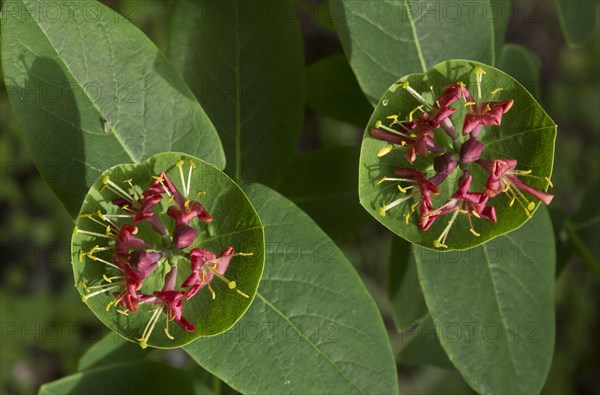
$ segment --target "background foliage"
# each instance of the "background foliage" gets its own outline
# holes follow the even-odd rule
[[[557,322],[554,359],[542,393],[598,393],[600,363],[598,338],[600,289],[597,276],[599,255],[597,240],[598,224],[588,219],[597,218],[600,121],[600,40],[598,26],[586,31],[599,16],[596,2],[513,1],[512,12],[506,31],[507,46],[497,46],[494,56],[496,66],[511,74],[539,99],[545,110],[559,126],[553,178],[556,196],[550,211],[556,237],[557,265],[554,302]],[[393,293],[396,288],[415,295],[393,281],[386,290],[390,244],[394,244],[393,254],[405,252],[399,241],[362,211],[353,192],[357,183],[356,163],[362,130],[370,114],[369,100],[376,100],[375,90],[360,91],[366,81],[357,81],[342,54],[346,44],[334,34],[326,3],[319,1],[303,1],[298,3],[303,12],[299,20],[304,48],[306,109],[294,157],[281,173],[272,177],[263,171],[244,178],[257,179],[275,187],[311,215],[342,250],[357,270],[382,313],[398,364],[398,385],[402,393],[469,393],[473,392],[449,362],[437,338],[422,342],[406,323],[430,321],[422,302],[411,311],[396,308],[404,296]],[[0,297],[1,319],[0,392],[10,394],[37,393],[40,385],[77,372],[79,357],[108,332],[81,302],[72,284],[69,250],[72,221],[33,164],[7,97],[8,84],[4,80],[1,88],[0,155],[2,163],[0,197]],[[201,369],[183,350],[154,350],[142,352],[133,346],[126,354],[151,371],[172,372],[169,383],[191,384],[196,393],[232,393],[232,389],[208,373],[218,361],[203,361]],[[169,18],[176,1],[103,1],[139,27],[163,53],[169,54]],[[99,354],[93,347],[79,363],[82,371],[93,365],[102,369],[118,369],[123,357],[121,349]],[[417,270],[391,266],[389,279],[416,285]],[[349,210],[356,214],[353,226],[340,229],[339,224]],[[384,46],[376,51],[393,59],[399,52]],[[568,14],[564,4],[581,3],[577,13]],[[294,169],[303,169],[310,177],[295,177]],[[43,394],[65,391],[47,386],[42,389]],[[405,73],[395,70],[392,82]],[[117,344],[110,334],[107,343]]]

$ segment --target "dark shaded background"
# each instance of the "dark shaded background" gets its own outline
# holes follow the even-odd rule
[[[0,291],[1,324],[0,393],[9,394],[35,393],[41,384],[74,372],[77,361],[84,351],[107,331],[81,302],[73,285],[69,251],[72,222],[66,211],[40,177],[20,136],[19,127],[8,103],[5,86],[2,82],[0,101],[1,108],[0,135],[1,179],[0,196]],[[557,196],[552,205],[554,219],[576,210],[587,186],[598,178],[600,163],[598,155],[600,138],[600,42],[598,25],[594,37],[581,49],[569,49],[564,41],[553,1],[539,1],[535,21],[512,18],[505,41],[521,44],[535,52],[541,61],[542,105],[559,126],[553,179]],[[599,281],[581,259],[574,254],[559,269],[556,292],[557,334],[555,358],[543,393],[600,394]],[[390,233],[374,225],[358,234],[337,240],[350,260],[355,264],[382,309],[386,322],[392,328],[385,289]],[[456,372],[430,367],[399,366],[401,393],[472,393]],[[123,10],[165,53],[168,37],[168,18],[171,1],[107,1],[102,1],[117,10]],[[359,144],[363,131],[307,110],[304,131],[299,149],[303,151],[330,146]],[[302,6],[307,12],[301,19],[304,37],[307,64],[331,54],[341,52],[341,46],[334,33],[322,28],[311,19],[310,11],[317,8],[321,1],[303,1]],[[199,369],[180,351],[156,351],[156,357],[187,369]],[[397,345],[395,330],[391,330],[392,344]],[[519,8],[519,2],[515,1],[512,8]]]

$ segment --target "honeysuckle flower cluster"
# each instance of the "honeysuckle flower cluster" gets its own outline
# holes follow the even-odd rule
[[[198,237],[197,222],[210,222],[214,219],[197,199],[205,192],[199,191],[192,200],[190,196],[192,173],[195,165],[190,159],[187,180],[184,174],[184,161],[180,160],[175,164],[179,170],[181,190],[175,186],[165,172],[159,173],[145,190],[140,191],[130,178],[120,185],[108,176],[104,176],[102,191],[107,190],[118,197],[111,200],[118,214],[110,214],[101,212],[81,214],[82,218],[89,220],[89,228],[74,227],[74,234],[83,234],[95,237],[98,243],[88,251],[79,250],[79,261],[86,264],[104,264],[105,273],[94,283],[82,282],[83,293],[82,300],[86,302],[93,297],[108,293],[114,297],[106,306],[106,312],[114,307],[117,313],[127,316],[138,312],[141,305],[148,305],[146,312],[150,317],[141,337],[136,339],[144,349],[156,325],[163,315],[165,319],[164,333],[168,339],[174,339],[169,330],[169,322],[174,321],[186,332],[193,332],[197,329],[183,314],[184,303],[193,297],[206,286],[215,300],[216,294],[210,284],[215,276],[244,297],[249,297],[236,287],[236,283],[226,278],[225,273],[234,256],[248,256],[252,253],[235,253],[234,247],[229,247],[219,254],[200,248],[190,248]],[[160,236],[161,244],[150,242],[138,235],[139,225],[142,221],[148,223],[151,229]],[[190,263],[191,274],[177,287],[177,261],[182,259]],[[145,281],[152,276],[159,276],[166,272],[162,289],[141,291]],[[169,206],[165,213],[174,220],[174,227],[169,231],[157,209],[161,201]]]
[[[388,211],[405,202],[414,202],[405,216],[405,223],[409,224],[410,216],[419,208],[417,225],[422,231],[426,231],[437,221],[447,220],[447,225],[433,244],[437,248],[447,248],[446,239],[459,213],[468,218],[470,232],[476,237],[480,236],[473,223],[477,220],[497,221],[495,208],[491,203],[492,199],[503,192],[508,196],[510,206],[517,202],[529,218],[536,204],[529,200],[529,195],[548,205],[554,196],[529,186],[524,180],[528,177],[543,178],[531,174],[530,170],[518,169],[518,161],[513,158],[497,158],[491,160],[480,158],[486,146],[478,139],[484,126],[492,128],[501,124],[503,116],[513,107],[514,100],[493,101],[494,96],[503,89],[498,88],[491,91],[489,100],[483,100],[481,83],[485,72],[481,67],[474,67],[477,92],[475,98],[463,82],[451,83],[442,88],[441,96],[437,98],[432,87],[433,103],[429,102],[406,81],[401,86],[421,104],[411,111],[404,120],[395,114],[387,116],[386,120],[378,120],[370,132],[371,136],[386,143],[377,154],[380,158],[395,150],[403,150],[407,161],[412,165],[418,157],[427,158],[433,156],[434,175],[429,177],[415,167],[396,167],[394,176],[384,176],[377,183],[395,182],[401,196],[381,206],[379,214],[385,216]],[[432,195],[440,195],[442,184],[456,169],[461,171],[455,190],[449,199],[438,207],[434,207]],[[472,176],[467,167],[471,164],[477,164],[489,175],[482,191],[472,191]],[[452,118],[460,104],[467,109],[462,123],[462,136],[458,136]],[[451,147],[445,147],[436,142],[436,133],[445,133],[452,141]],[[543,177],[549,187],[553,186],[549,178]]]

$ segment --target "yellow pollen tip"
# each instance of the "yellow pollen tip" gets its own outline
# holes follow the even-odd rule
[[[147,339],[137,339],[141,342],[139,343],[142,349],[146,349],[147,347]]]
[[[405,216],[405,222],[408,226],[410,215],[410,213],[407,213]]]
[[[169,332],[167,327],[164,328],[165,334],[170,340],[174,340],[174,338]]]
[[[195,163],[191,160],[188,160],[189,165],[193,168],[195,169],[196,167]]]
[[[382,123],[379,119],[377,122],[376,120],[375,127],[376,128],[380,128],[382,124]]]
[[[529,211],[533,211],[535,208],[535,204],[534,202],[530,202],[527,207],[527,208]]]
[[[505,188],[504,188],[503,192],[508,192],[508,189],[509,191],[511,184],[509,180],[506,184]]]
[[[512,198],[509,204],[510,207],[512,207],[516,199],[516,196]]]
[[[189,204],[190,204],[190,200],[186,200],[184,204],[184,207],[187,208],[188,208]]]
[[[86,295],[81,295],[81,301],[84,303],[86,303],[88,299]]]
[[[525,212],[529,219],[530,218],[532,217],[532,216],[529,210],[525,207],[524,208]]]
[[[105,185],[107,185],[109,181],[110,177],[107,175],[103,177],[102,182]]]
[[[228,283],[228,287],[231,289],[235,289],[236,287],[236,283],[235,281],[231,281]]]
[[[476,66],[473,71],[474,73],[478,75],[482,75],[487,74],[481,67],[477,66]]]
[[[551,181],[548,177],[544,177],[545,180],[550,188],[553,188],[554,187],[552,182]]]
[[[125,316],[129,316],[128,312],[120,309],[115,310],[120,314],[124,315]]]
[[[405,146],[408,144],[404,141],[402,141],[401,144],[401,146]]]
[[[132,183],[132,178],[128,178],[130,179],[125,179],[123,182],[123,183],[130,184]]]
[[[79,250],[79,255],[78,253],[79,261],[79,262],[83,262],[83,250]]]
[[[113,305],[113,301],[111,301],[107,303],[106,307],[106,311],[108,312],[112,306]]]
[[[378,151],[377,156],[378,157],[382,157],[386,155],[393,150],[393,145],[388,143],[383,148]]]
[[[464,106],[466,107],[475,105],[477,103],[473,102],[465,102]]]
[[[416,208],[419,204],[419,202],[416,203],[411,206],[411,213],[415,211]]]
[[[244,253],[243,252],[239,253],[235,254],[235,255],[242,256],[253,256],[253,253]]]
[[[438,240],[434,240],[433,243],[434,247],[439,248],[447,248],[448,246],[442,243]]]
[[[99,209],[96,213],[98,217],[102,219],[104,221],[106,221],[107,220],[105,216],[104,215]]]
[[[379,185],[386,181],[387,179],[387,177],[383,176],[385,177],[383,177],[377,181],[378,186]]]
[[[407,89],[409,86],[409,82],[407,81],[402,82],[402,85],[401,85],[403,89]]]
[[[204,195],[208,192],[201,190],[203,191],[198,191],[196,196],[199,196]]]
[[[386,208],[384,204],[383,206],[378,209],[380,210],[378,210],[380,215],[384,217],[385,217]]]
[[[77,234],[78,232],[78,228],[76,225],[73,229],[73,234]]]
[[[494,95],[503,90],[503,88],[497,88],[491,91],[492,96],[493,95]]]
[[[109,224],[106,228],[105,232],[106,236],[109,236],[110,232],[110,226]]]
[[[174,198],[173,194],[172,197],[171,195],[167,201],[167,203],[171,203],[174,199]]]
[[[471,213],[477,218],[481,218],[479,213],[477,211],[473,210]]]
[[[82,282],[82,286],[86,293],[87,291],[89,294],[90,290],[85,282]]]
[[[533,170],[521,170],[517,173],[523,175],[527,175],[533,172],[531,171]]]
[[[487,112],[491,111],[491,108],[489,104],[487,105],[486,106],[486,111],[489,111]]]
[[[386,119],[391,119],[395,121],[398,119],[398,115],[389,115],[391,116],[387,116]]]
[[[178,160],[176,163],[176,167],[182,167],[184,163],[184,161],[182,160]]]
[[[403,188],[398,184],[397,186],[400,191],[400,192],[405,193],[407,192],[408,188]]]
[[[477,237],[481,237],[479,236],[481,235],[472,228],[469,229],[472,234]]]
[[[102,276],[105,281],[109,283],[112,283],[112,280],[105,275],[107,274],[103,274],[103,276]]]
[[[92,216],[92,214],[80,214],[79,217],[82,218],[91,218]]]

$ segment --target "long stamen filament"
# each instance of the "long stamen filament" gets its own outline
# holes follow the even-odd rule
[[[189,196],[191,184],[192,172],[196,167],[196,166],[193,161],[189,160],[189,163],[190,167],[188,173],[188,180],[186,190],[186,197]]]
[[[388,205],[384,204],[382,206],[379,210],[379,214],[383,216],[385,216],[385,212],[394,207],[402,203],[407,200],[412,198],[415,194],[416,193],[412,193],[412,194],[400,198],[394,201],[389,204]]]
[[[459,210],[455,210],[455,211],[446,227],[438,239],[434,240],[433,245],[438,248],[448,248],[448,247],[445,243],[446,238],[449,233],[450,229],[453,224],[459,213]]]
[[[102,181],[104,185],[105,186],[120,196],[134,205],[136,203],[129,194],[116,184],[110,180],[109,176],[108,175],[104,177]]]
[[[375,125],[375,128],[384,130],[391,133],[408,139],[411,138],[410,135],[408,135],[402,132],[396,130],[383,124],[381,121],[377,121]]]
[[[100,234],[100,233],[83,230],[80,229],[76,226],[73,231],[74,234],[79,234],[77,233],[85,234],[93,236],[105,238],[110,239],[114,239],[114,237],[104,234]]]
[[[406,90],[410,94],[418,101],[427,108],[430,109],[432,108],[431,104],[430,104],[416,91],[411,87],[410,86],[408,81],[404,81],[402,84],[402,88]]]
[[[187,194],[186,183],[184,179],[183,169],[182,169],[184,161],[182,160],[178,160],[176,163],[176,167],[178,168],[181,182],[183,191],[184,193],[184,195],[187,199]]]
[[[156,307],[142,334],[142,338],[136,340],[140,341],[140,345],[144,350],[147,346],[147,342],[158,320],[160,311],[160,307]]]

